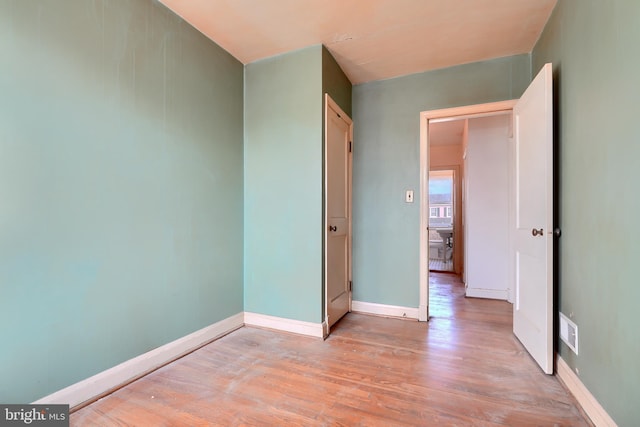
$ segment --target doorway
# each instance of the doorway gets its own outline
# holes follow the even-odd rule
[[[325,94],[325,133],[324,173],[325,177],[324,190],[324,262],[325,336],[329,334],[331,326],[351,310],[352,296],[351,289],[352,219],[352,122],[348,115],[335,103],[329,95]]]
[[[553,118],[553,87],[552,64],[546,63],[519,99],[502,102],[422,112],[420,128],[420,182],[422,195],[429,185],[429,124],[437,121],[505,115],[513,116],[508,122],[513,127],[509,131],[512,150],[508,156],[507,191],[508,205],[507,222],[507,251],[497,256],[508,260],[508,280],[514,285],[513,332],[546,374],[553,374],[553,303],[554,237],[559,236],[559,230],[554,229],[553,216],[554,197]],[[427,264],[430,249],[428,243],[429,201],[422,196],[420,206],[420,291],[419,320],[429,320],[429,275]],[[465,194],[471,182],[469,178],[465,187]],[[465,223],[465,229],[471,228],[468,219]],[[468,173],[465,162],[464,174]]]
[[[429,272],[455,272],[456,264],[454,254],[458,249],[453,236],[457,237],[459,231],[455,220],[458,216],[458,204],[456,199],[458,172],[452,168],[441,168],[430,168],[428,193],[429,205]]]
[[[466,148],[465,143],[467,128],[465,119],[484,117],[499,114],[510,114],[517,100],[499,102],[423,112],[421,114],[420,148],[420,194],[428,194],[430,174],[431,169],[447,170],[444,165],[432,164],[431,159],[435,158],[439,149],[437,145],[431,146],[431,140],[438,134],[432,131],[437,128],[431,128],[434,124],[454,122],[464,123],[462,143],[458,145],[459,160],[453,161],[449,160],[450,163],[460,163],[458,174],[460,181],[457,189],[460,193],[459,206],[464,206],[464,194],[467,190],[464,183],[464,161]],[[428,197],[420,197],[420,291],[419,320],[426,321],[429,317],[429,262],[431,256],[432,245],[430,241],[430,205]],[[459,223],[457,228],[454,223],[452,239],[453,267],[464,278],[463,256],[459,255],[457,264],[455,255],[457,247],[459,254],[464,246],[463,237],[465,230],[464,215],[460,212],[457,216]],[[456,218],[454,207],[452,214],[454,219]]]

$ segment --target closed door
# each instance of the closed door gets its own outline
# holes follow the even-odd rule
[[[552,116],[552,64],[546,64],[514,107],[515,177],[515,216],[513,236],[515,263],[515,296],[513,316],[513,329],[515,334],[546,374],[553,374],[553,165]]]
[[[351,120],[328,95],[325,95],[325,231],[325,285],[326,323],[329,328],[350,310],[351,300],[351,179],[351,134],[352,124]]]

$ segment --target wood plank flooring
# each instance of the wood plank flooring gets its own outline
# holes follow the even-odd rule
[[[354,314],[349,314],[337,324],[326,341],[273,331],[244,327],[72,414],[71,425],[78,426],[283,426],[287,425],[314,426],[590,426],[575,402],[554,377],[544,375],[511,333],[511,305],[505,302],[464,298],[464,288],[456,276],[449,274],[431,274],[431,321],[427,323]]]

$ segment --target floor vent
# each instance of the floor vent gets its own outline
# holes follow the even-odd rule
[[[578,352],[578,330],[577,325],[566,316],[562,313],[560,313],[560,338],[577,356]]]

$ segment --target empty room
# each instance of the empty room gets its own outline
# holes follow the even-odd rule
[[[220,0],[0,0],[0,424],[23,425],[27,416],[61,408],[66,426],[329,425],[640,426],[640,334],[632,317],[640,297],[633,265],[640,255],[640,201],[634,189],[640,134],[637,127],[640,3],[634,0],[354,0],[350,1]],[[444,128],[455,129],[455,136],[440,139]]]

